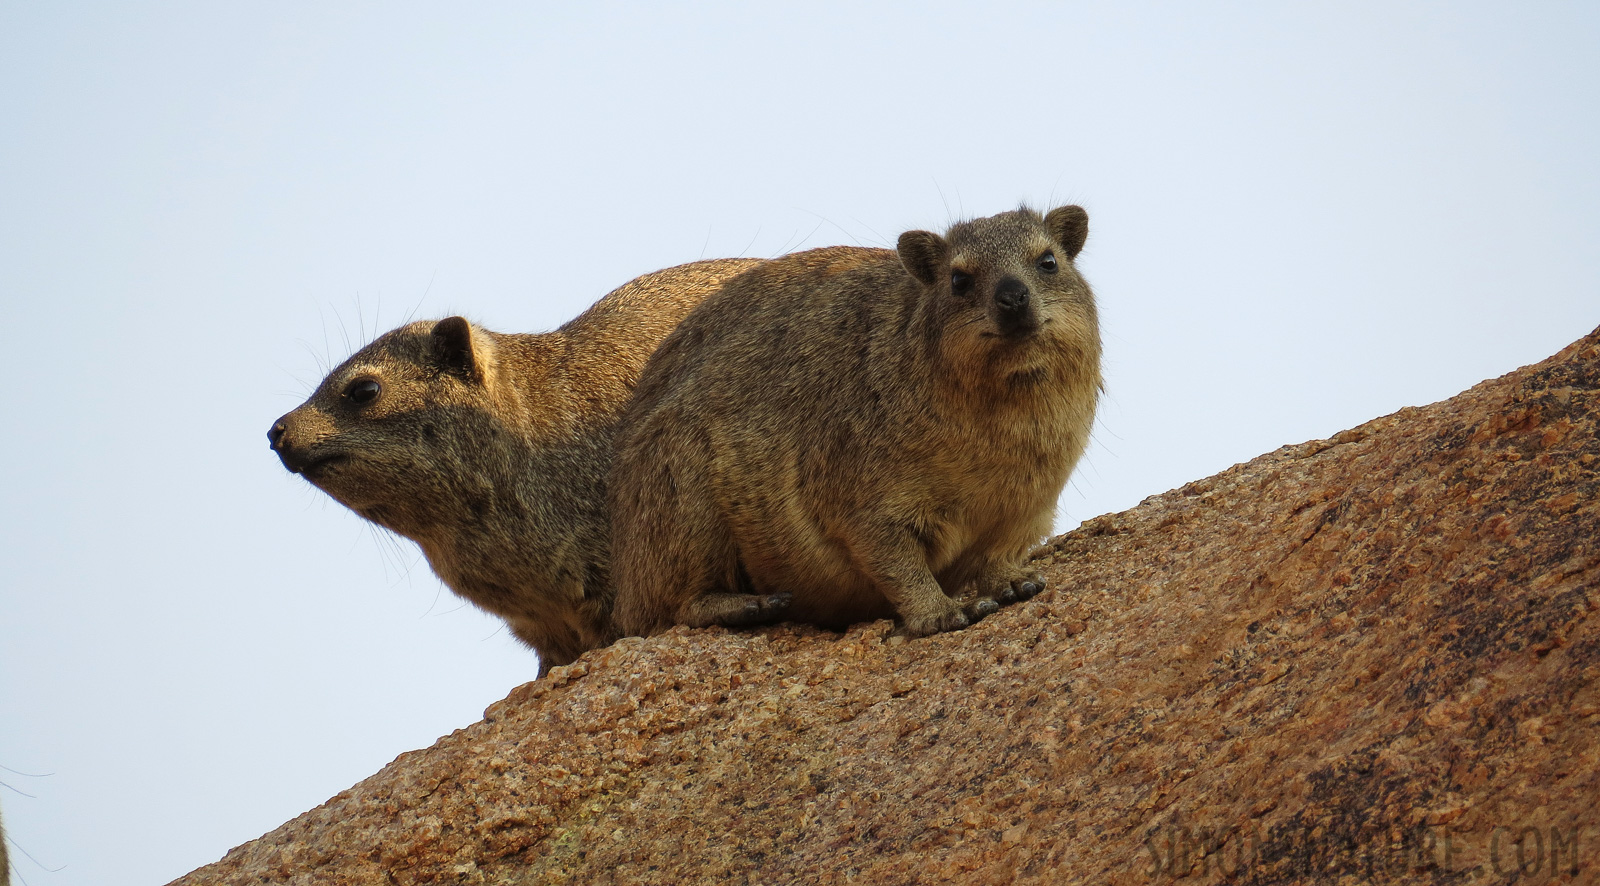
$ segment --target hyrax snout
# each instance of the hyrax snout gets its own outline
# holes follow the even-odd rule
[[[462,317],[408,324],[379,337],[330,373],[308,401],[275,422],[268,433],[269,443],[287,469],[300,475],[364,517],[408,537],[427,536],[483,514],[497,494],[495,468],[509,466],[481,456],[488,451],[502,448],[515,436],[506,423],[507,409],[495,400],[515,399],[516,391],[496,377],[504,364],[497,340],[512,338],[474,327]],[[540,348],[517,348],[522,374],[547,374],[553,368]]]
[[[541,673],[615,639],[605,486],[616,425],[647,357],[684,316],[725,280],[760,263],[754,259],[697,262],[643,276],[611,293],[555,332],[531,335],[494,333],[458,317],[407,324],[378,338],[332,371],[304,404],[272,423],[267,438],[285,466],[365,518],[417,542],[442,581],[461,597],[506,620],[512,632],[539,654]]]
[[[1029,334],[1038,328],[1038,319],[1032,307],[1027,286],[1015,277],[1008,276],[1001,279],[995,290],[995,322],[998,329],[1007,336],[1019,336]]]
[[[688,317],[649,360],[617,436],[611,483],[617,627],[628,633],[653,634],[675,623],[736,625],[787,618],[832,626],[898,615],[913,636],[959,628],[1013,600],[1036,595],[1045,582],[1024,566],[1026,554],[1050,529],[1056,499],[1087,444],[1100,388],[1100,342],[1094,296],[1073,263],[1087,237],[1087,213],[1067,205],[1042,216],[1026,208],[952,226],[944,235],[915,230],[900,236],[897,249],[829,248],[789,255],[733,279]]]

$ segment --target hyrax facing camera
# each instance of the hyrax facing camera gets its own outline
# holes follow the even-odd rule
[[[833,626],[898,615],[912,636],[961,628],[1004,603],[1038,594],[1044,580],[1023,567],[1027,552],[1049,531],[1057,497],[1087,444],[1100,388],[1100,341],[1093,293],[1072,264],[1088,235],[1085,210],[1066,205],[1045,216],[1023,209],[953,226],[945,236],[915,230],[899,237],[898,249],[828,248],[789,255],[734,278],[684,320],[648,362],[618,434],[611,484],[617,627],[646,636],[676,623],[737,625],[789,619]]]
[[[555,332],[534,335],[500,334],[476,327],[459,317],[409,324],[383,335],[331,372],[308,401],[273,424],[268,438],[285,466],[367,519],[417,542],[442,582],[475,605],[506,620],[513,633],[538,653],[542,672],[614,640],[605,485],[616,424],[648,355],[687,313],[729,277],[761,263],[753,259],[698,262],[646,275],[625,285]]]

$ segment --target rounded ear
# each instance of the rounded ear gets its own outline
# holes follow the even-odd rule
[[[897,245],[897,252],[904,267],[913,277],[926,286],[933,286],[939,279],[947,257],[948,245],[942,237],[928,231],[914,230],[900,234]]]
[[[1046,226],[1051,235],[1067,252],[1067,259],[1075,258],[1082,248],[1086,240],[1088,232],[1088,213],[1081,207],[1074,205],[1055,208],[1045,218]]]
[[[459,374],[472,381],[481,381],[484,377],[481,356],[474,350],[471,326],[465,318],[453,315],[436,323],[431,332],[431,355],[442,369]]]

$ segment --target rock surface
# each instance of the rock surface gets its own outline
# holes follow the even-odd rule
[[[176,883],[416,884],[421,883],[1070,883],[1597,882],[1600,873],[1600,439],[1600,329],[1551,358],[1424,409],[1409,408],[1325,440],[1287,447],[1085,525],[1039,550],[1052,589],[961,632],[903,643],[884,621],[837,634],[789,626],[751,632],[691,631],[624,641],[514,691],[475,724],[395,761],[367,781]]]

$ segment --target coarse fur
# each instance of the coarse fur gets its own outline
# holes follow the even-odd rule
[[[554,333],[505,335],[474,326],[461,317],[410,323],[383,335],[332,371],[308,400],[274,424],[268,438],[285,466],[367,519],[418,543],[436,574],[458,595],[506,621],[513,634],[539,654],[540,675],[614,639],[605,484],[616,423],[649,354],[683,317],[728,278],[761,263],[757,260],[734,259],[696,262],[643,276],[617,289]]]
[[[1101,384],[1098,322],[1093,294],[1072,263],[1087,237],[1087,213],[1069,205],[1042,216],[1027,208],[953,226],[944,237],[920,230],[901,235],[897,250],[834,247],[787,255],[733,279],[691,314],[650,359],[619,431],[611,484],[617,626],[626,633],[649,635],[674,625],[749,624],[785,618],[833,627],[898,615],[915,636],[962,627],[1007,602],[1038,593],[1044,580],[1023,567],[1027,553],[1050,529],[1057,497],[1087,444]]]

